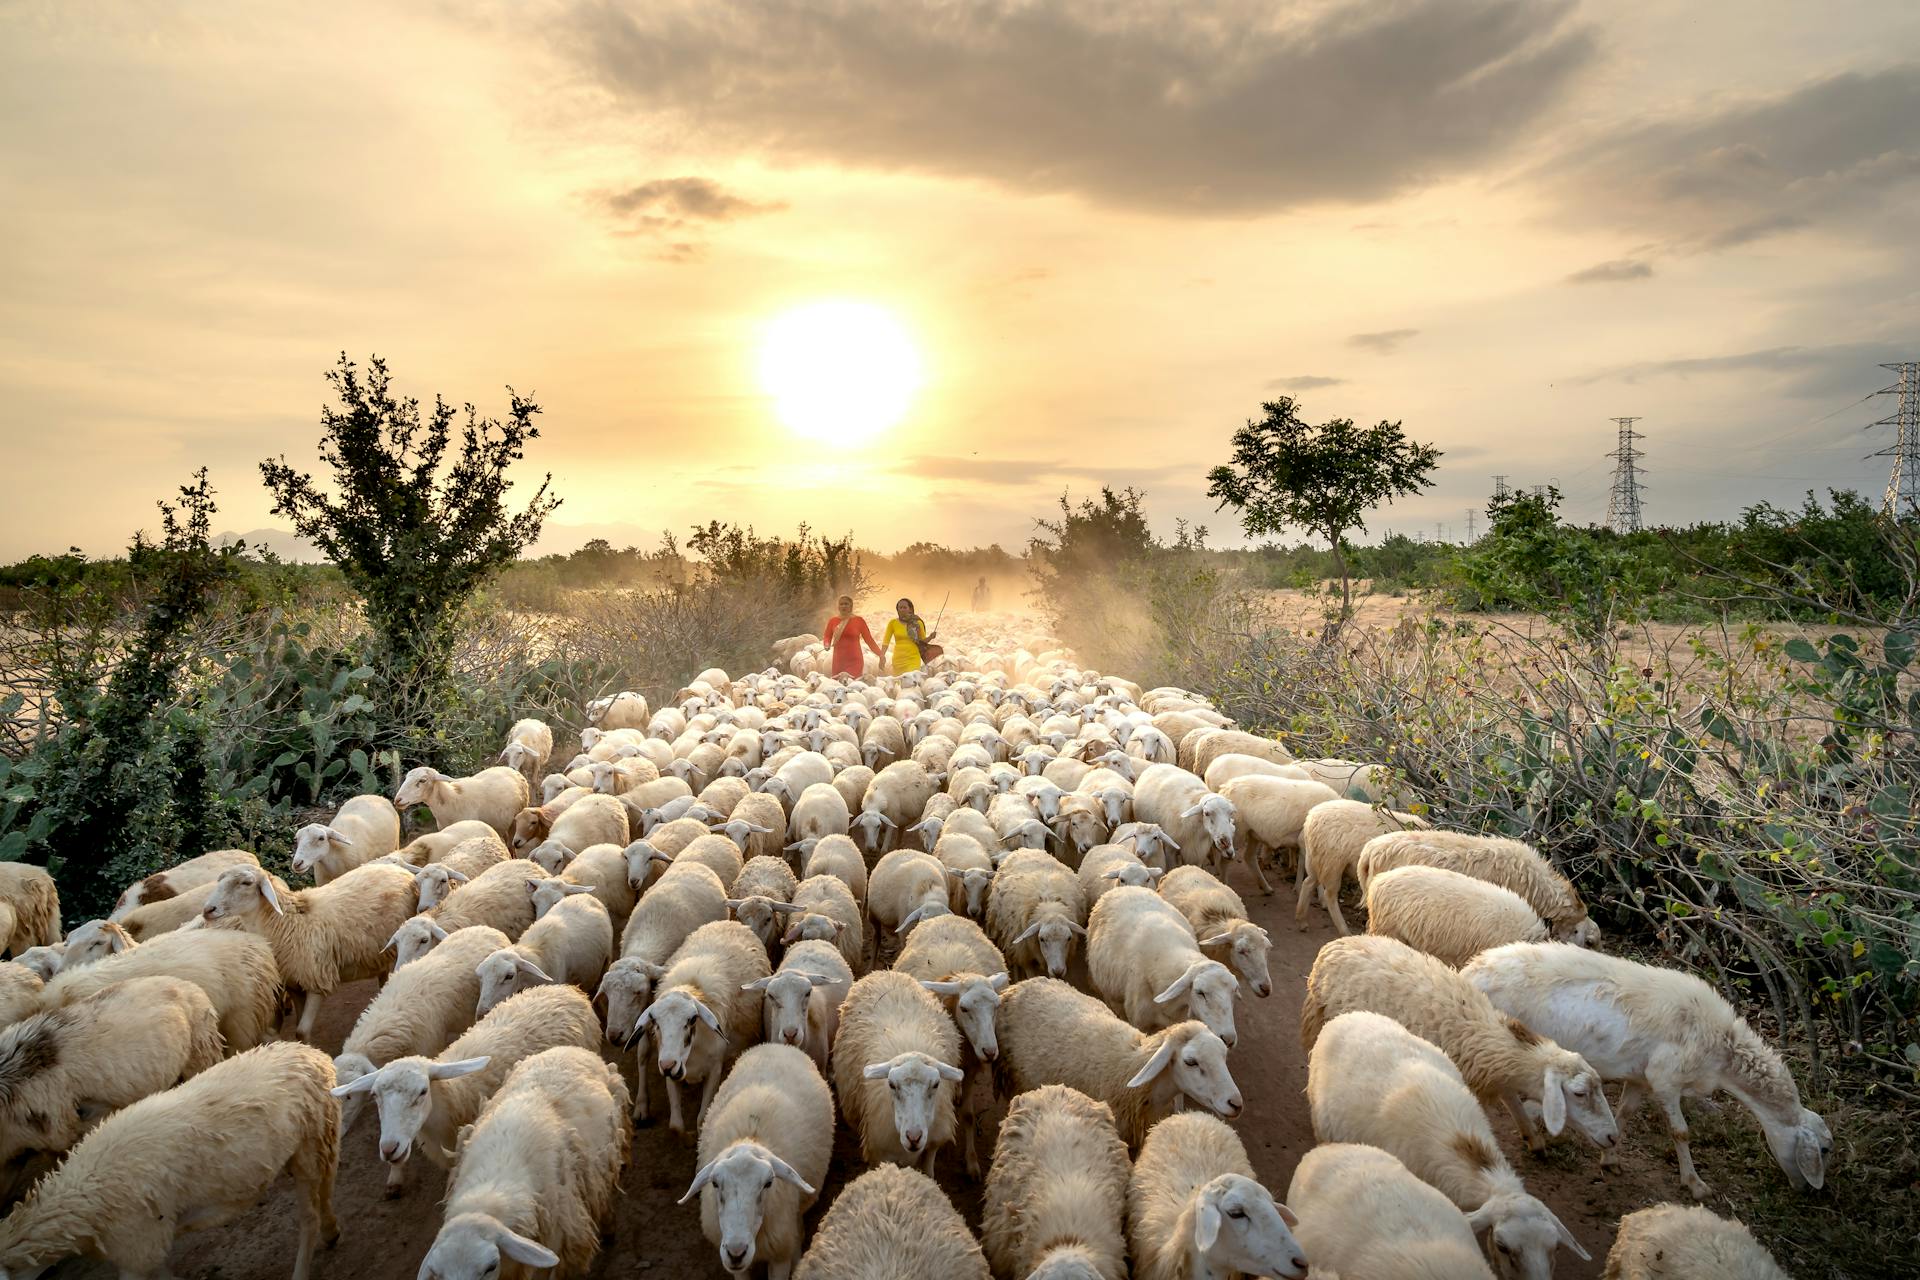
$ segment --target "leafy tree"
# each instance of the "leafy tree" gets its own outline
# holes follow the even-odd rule
[[[415,758],[438,760],[430,737],[434,718],[453,694],[451,666],[457,618],[468,597],[537,538],[544,520],[561,501],[549,495],[550,474],[517,515],[507,509],[508,469],[539,434],[533,422],[540,406],[509,388],[510,406],[505,422],[481,416],[467,403],[457,456],[450,457],[457,411],[438,397],[424,419],[418,399],[395,396],[386,362],[373,356],[364,375],[343,353],[328,378],[340,405],[324,407],[320,458],[332,471],[338,495],[330,495],[281,457],[260,464],[278,513],[329,557],[363,598],[375,639],[373,656],[390,712],[409,733]]]
[[[1382,421],[1370,428],[1358,428],[1351,419],[1333,419],[1314,427],[1300,419],[1295,399],[1285,397],[1263,404],[1264,418],[1249,422],[1232,436],[1233,459],[1210,470],[1208,495],[1237,510],[1249,537],[1269,536],[1296,525],[1328,539],[1342,583],[1342,621],[1351,615],[1350,573],[1342,544],[1347,531],[1365,532],[1365,513],[1380,503],[1430,487],[1440,453],[1431,446],[1408,440],[1399,422]]]
[[[1488,504],[1489,532],[1459,560],[1460,575],[1480,596],[1484,606],[1522,609],[1558,619],[1588,641],[1602,641],[1615,625],[1634,616],[1658,585],[1659,573],[1618,539],[1560,523],[1557,512],[1562,495],[1550,486],[1543,494],[1513,493]]]

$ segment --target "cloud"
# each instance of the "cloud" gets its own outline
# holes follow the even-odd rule
[[[1609,380],[1631,385],[1666,377],[1685,379],[1710,376],[1735,375],[1776,379],[1779,391],[1794,397],[1817,400],[1864,394],[1886,379],[1878,364],[1902,359],[1903,348],[1889,343],[1853,342],[1820,346],[1787,345],[1715,356],[1676,358],[1630,363],[1567,379],[1573,385],[1588,385]]]
[[[700,222],[730,222],[739,218],[781,211],[787,207],[784,202],[758,202],[730,193],[712,179],[698,177],[680,177],[651,180],[625,190],[601,193],[599,203],[611,214],[623,218],[639,216],[650,219],[659,219],[676,226]]]
[[[1043,459],[914,455],[895,460],[887,469],[892,472],[937,481],[945,479],[1000,485],[1030,485],[1075,480],[1118,487],[1146,485],[1198,472],[1191,462],[1149,467],[1120,467],[1088,465]]]
[[[1308,391],[1345,384],[1348,380],[1340,377],[1317,375],[1300,375],[1273,379],[1265,384],[1267,390]]]
[[[928,0],[660,0],[650,3],[568,0],[559,21],[542,29],[589,82],[667,134],[759,156],[984,179],[1032,193],[1073,193],[1104,204],[1184,214],[1254,213],[1319,200],[1376,198],[1470,166],[1514,142],[1594,58],[1594,36],[1572,17],[1575,0],[1405,0],[1388,7],[1352,0],[1278,14],[1254,0],[1029,3],[1025,0],[981,0],[957,5]]]
[[[1651,277],[1654,273],[1652,264],[1644,259],[1625,258],[1605,261],[1567,276],[1566,283],[1578,284],[1623,282]]]
[[[1419,334],[1420,330],[1413,328],[1401,328],[1390,330],[1350,335],[1347,340],[1348,345],[1376,354],[1385,355],[1395,354],[1401,345]]]

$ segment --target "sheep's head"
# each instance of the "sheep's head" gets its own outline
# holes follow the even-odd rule
[[[770,947],[778,934],[783,917],[798,912],[797,908],[764,895],[752,895],[745,898],[728,898],[726,904],[735,919],[749,928],[765,947]]]
[[[498,757],[498,762],[531,777],[532,771],[538,767],[540,759],[532,749],[520,742],[509,742]]]
[[[623,855],[626,861],[629,887],[637,891],[643,890],[653,878],[656,867],[672,864],[671,857],[659,851],[647,839],[635,840],[624,848]]]
[[[637,1018],[635,1032],[651,1027],[654,1035],[659,1068],[666,1078],[677,1081],[685,1078],[694,1055],[704,1041],[709,1048],[716,1039],[724,1045],[725,1035],[717,1015],[709,1006],[684,989],[676,988],[659,995]]]
[[[1194,961],[1169,987],[1154,996],[1155,1005],[1164,1005],[1183,1000],[1188,1017],[1199,1020],[1231,1049],[1237,1042],[1232,1004],[1240,984],[1224,964],[1211,960]]]
[[[696,1173],[689,1188],[678,1203],[684,1204],[703,1193],[712,1197],[719,1236],[718,1248],[721,1264],[732,1275],[744,1275],[752,1265],[764,1213],[764,1201],[777,1179],[788,1181],[805,1196],[812,1197],[817,1190],[781,1158],[762,1145],[745,1139],[733,1143]]]
[[[327,824],[311,823],[300,828],[296,834],[291,864],[294,871],[303,874],[311,874],[322,859],[335,850],[346,850],[352,847],[351,839]]]
[[[567,776],[561,772],[545,775],[540,784],[542,804],[549,804],[572,785]]]
[[[763,1023],[766,1043],[782,1043],[803,1049],[808,1045],[808,1008],[814,988],[838,986],[834,977],[797,969],[784,969],[778,973],[743,984],[743,990],[756,990],[763,993]]]
[[[897,830],[897,824],[883,813],[873,809],[866,809],[850,820],[850,826],[868,853],[880,853],[886,832]]]
[[[982,1061],[991,1062],[998,1058],[997,1015],[1001,1002],[1001,994],[1009,984],[1011,978],[1005,972],[989,976],[963,975],[944,981],[923,980],[921,985],[946,1002],[959,1030]]]
[[[553,877],[527,881],[527,887],[535,912],[535,920],[542,918],[567,896],[595,893],[591,885],[572,883]]]
[[[118,923],[105,920],[95,920],[84,923],[70,932],[54,972],[80,968],[132,948],[136,945],[133,940]],[[27,958],[22,956],[20,962],[26,964]],[[51,976],[43,973],[43,978]]]
[[[442,783],[447,781],[446,776],[434,768],[423,766],[413,769],[406,775],[396,793],[394,803],[402,810],[429,803],[432,796],[437,793]]]
[[[1576,918],[1565,916],[1557,917],[1550,922],[1550,936],[1555,940],[1586,948],[1598,948],[1601,937],[1600,927],[1586,912],[1585,907],[1580,907]]]
[[[202,911],[203,918],[209,922],[227,919],[245,918],[263,909],[281,915],[284,910],[270,876],[261,868],[250,866],[235,866],[223,872],[215,883]]]
[[[1003,847],[1010,850],[1021,848],[1044,850],[1052,833],[1039,818],[1029,818],[1019,821],[1008,828],[1002,838]]]
[[[1232,856],[1234,850],[1236,813],[1232,802],[1219,794],[1209,794],[1180,814],[1183,819],[1198,817],[1209,839],[1215,847],[1228,856]]]
[[[1831,1131],[1822,1117],[1808,1109],[1799,1106],[1791,1122],[1783,1123],[1755,1107],[1756,1117],[1760,1120],[1769,1150],[1794,1187],[1799,1190],[1820,1189],[1824,1184],[1825,1170],[1832,1145]]]
[[[380,1156],[388,1164],[402,1164],[409,1157],[413,1143],[433,1110],[431,1086],[434,1082],[474,1073],[485,1068],[491,1059],[482,1057],[445,1063],[413,1055],[394,1060],[346,1084],[333,1087],[333,1096],[344,1099],[363,1093],[372,1095],[381,1121]]]
[[[666,972],[665,966],[635,957],[623,957],[608,968],[595,994],[595,998],[604,1002],[606,1009],[606,1033],[608,1041],[621,1048],[631,1047],[640,1038],[634,1027],[642,1011],[651,1004],[655,985]]]
[[[1040,783],[1022,787],[1023,791],[1045,822],[1050,823],[1056,822],[1060,818],[1062,801],[1066,793],[1058,786],[1052,782],[1044,780]]]
[[[1058,826],[1062,838],[1076,853],[1084,857],[1086,852],[1104,841],[1107,834],[1107,828],[1098,812],[1089,807],[1078,805],[1062,812]]]
[[[1220,1174],[1193,1193],[1193,1248],[1207,1260],[1211,1273],[1259,1275],[1290,1279],[1307,1275],[1308,1260],[1290,1230],[1298,1220],[1259,1183],[1240,1174]]]
[[[1199,1105],[1229,1119],[1239,1115],[1243,1108],[1243,1098],[1227,1067],[1227,1047],[1222,1039],[1197,1021],[1185,1021],[1162,1032],[1160,1042],[1137,1074],[1128,1083],[1129,1089],[1148,1085],[1164,1072],[1169,1072],[1177,1092]]]
[[[555,981],[530,959],[511,948],[502,948],[490,953],[476,968],[475,972],[480,982],[479,995],[476,1007],[476,1018],[483,1017],[501,1003],[521,990],[532,986],[549,984]]]
[[[610,795],[618,795],[628,789],[629,775],[614,761],[595,761],[588,766],[592,778],[592,791],[597,794]]]
[[[964,896],[965,913],[976,920],[983,919],[988,894],[992,884],[993,872],[983,868],[948,868],[947,875],[954,885]]]
[[[500,1273],[503,1258],[535,1271],[559,1266],[559,1255],[536,1241],[515,1232],[491,1216],[478,1212],[455,1215],[444,1223],[417,1273],[416,1280],[489,1280]]]
[[[419,869],[414,876],[418,898],[418,910],[427,911],[444,901],[459,885],[467,882],[469,878],[463,873],[444,864],[436,863]]]
[[[987,813],[992,798],[995,793],[992,783],[981,777],[969,783],[956,798],[960,804],[970,807],[982,814]]]
[[[589,726],[598,726],[614,703],[614,697],[608,696],[591,700],[584,706],[584,714]],[[582,732],[582,746],[586,747],[591,745],[587,738],[589,732],[597,737],[602,731],[593,727]]]
[[[386,946],[395,952],[394,971],[422,955],[449,936],[448,932],[429,916],[417,914],[404,923],[387,942]]]
[[[1086,930],[1074,921],[1059,915],[1034,921],[1012,942],[1015,948],[1031,943],[1038,952],[1046,967],[1048,976],[1058,979],[1066,979],[1068,962],[1076,939],[1085,937]]]
[[[1582,1056],[1527,1033],[1544,1061],[1540,1101],[1541,1117],[1550,1135],[1559,1136],[1569,1120],[1597,1147],[1612,1148],[1617,1140],[1617,1124],[1597,1074]]]
[[[1500,1280],[1552,1280],[1555,1250],[1563,1243],[1584,1262],[1592,1257],[1544,1203],[1523,1191],[1500,1191],[1489,1197],[1481,1206],[1467,1214],[1468,1225],[1477,1233],[1486,1231],[1488,1256]]]
[[[336,1086],[346,1086],[377,1069],[365,1054],[352,1052],[342,1054],[334,1059]],[[371,1096],[368,1092],[355,1092],[342,1097],[338,1132],[344,1135],[359,1118]]]
[[[845,923],[819,913],[805,913],[790,916],[787,928],[781,939],[783,943],[790,945],[796,942],[817,940],[835,942],[846,927]]]
[[[1202,948],[1224,947],[1227,961],[1248,983],[1256,996],[1265,997],[1271,994],[1272,988],[1268,959],[1271,943],[1265,928],[1243,920],[1233,923],[1223,931],[1199,942]]]
[[[885,1080],[891,1096],[895,1129],[901,1145],[908,1154],[917,1156],[924,1152],[932,1138],[938,1104],[944,1091],[951,1109],[952,1086],[964,1078],[958,1067],[918,1051],[907,1051],[887,1060],[867,1064],[863,1070],[864,1079],[871,1081]]]
[[[33,946],[14,958],[14,962],[34,973],[44,981],[49,981],[65,968],[72,938],[81,931],[75,930],[66,943]],[[96,960],[110,954],[110,950],[103,948],[91,958]],[[122,938],[127,937],[117,924],[110,924],[111,928]],[[89,923],[106,925],[110,922],[97,921]]]
[[[932,851],[937,843],[944,826],[945,817],[926,817],[905,829],[905,833],[918,835],[925,850]]]
[[[546,838],[551,828],[551,820],[543,808],[530,807],[521,809],[515,816],[510,831],[509,847],[516,856],[524,856],[540,842]]]
[[[759,786],[759,792],[771,795],[780,800],[784,807],[790,810],[795,802],[795,796],[792,787],[786,778],[775,775],[767,777]]]

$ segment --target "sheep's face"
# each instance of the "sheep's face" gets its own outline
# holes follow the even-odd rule
[[[424,915],[416,915],[404,923],[390,939],[388,945],[395,953],[394,970],[424,955],[448,935],[431,918]]]
[[[1230,857],[1234,849],[1236,816],[1233,804],[1224,796],[1208,795],[1199,806],[1202,825],[1214,846]]]
[[[530,777],[539,764],[541,760],[532,749],[518,742],[508,743],[498,758],[500,763]]]
[[[1769,1149],[1796,1190],[1819,1189],[1823,1186],[1826,1164],[1832,1145],[1831,1132],[1823,1117],[1802,1106],[1791,1124],[1776,1123],[1757,1111]]]
[[[68,936],[64,950],[57,954],[53,972],[81,968],[128,949],[132,944],[125,932],[116,924],[106,921],[90,921],[74,929]],[[20,962],[31,968],[36,967],[28,962],[28,957],[22,957]],[[52,975],[42,972],[43,980]]]
[[[31,947],[15,957],[14,961],[46,981],[57,975],[65,967],[68,944],[55,944]],[[102,950],[92,958],[97,959],[111,952]]]
[[[770,947],[780,930],[782,915],[776,908],[774,900],[763,895],[754,895],[743,899],[728,899],[727,904],[732,911],[735,919],[749,928],[764,946]]]
[[[689,1079],[689,1071],[698,1069],[698,1059],[712,1055],[699,1053],[702,1048],[712,1049],[722,1040],[723,1034],[717,1015],[705,1004],[683,990],[675,989],[662,994],[640,1016],[639,1022],[652,1027],[655,1039],[657,1064],[664,1077],[677,1081]]]
[[[501,1003],[521,990],[553,981],[539,967],[513,950],[504,948],[492,952],[475,969],[480,985],[475,1018],[483,1017]]]
[[[1555,1250],[1563,1242],[1584,1261],[1591,1257],[1544,1203],[1525,1193],[1503,1192],[1491,1197],[1468,1215],[1468,1223],[1475,1232],[1486,1231],[1487,1253],[1499,1280],[1553,1280]]]
[[[1101,809],[1102,815],[1110,829],[1121,825],[1126,821],[1128,804],[1130,796],[1126,789],[1116,785],[1103,788],[1091,794],[1091,798],[1097,801]]]
[[[1009,976],[1003,973],[987,977],[970,978],[956,985],[958,989],[952,996],[952,1012],[957,1026],[977,1056],[984,1062],[996,1061],[998,1055],[997,1034],[997,1016],[1001,1003],[1001,993],[1009,983]]]
[[[553,878],[528,882],[528,889],[537,920],[544,917],[549,911],[574,890],[591,891],[588,886],[575,886]]]
[[[539,866],[549,875],[556,875],[577,856],[572,849],[560,842],[547,839],[531,850],[525,855],[529,861]]]
[[[965,914],[977,920],[983,919],[989,891],[992,883],[993,872],[982,868],[969,868],[953,874],[964,899]]]
[[[1242,1096],[1227,1067],[1227,1044],[1211,1030],[1189,1024],[1189,1028],[1173,1037],[1175,1048],[1170,1060],[1170,1070],[1179,1092],[1194,1102],[1228,1119],[1239,1115],[1244,1106]]]
[[[416,872],[414,878],[418,896],[418,906],[421,911],[429,910],[445,900],[456,884],[452,869],[442,864],[431,864]]]
[[[606,1008],[606,1032],[609,1042],[623,1049],[633,1046],[640,1038],[634,1027],[641,1013],[651,1003],[655,986],[666,971],[664,966],[633,957],[626,957],[615,962],[606,972],[596,992],[596,998],[604,1001]]]
[[[1069,920],[1051,919],[1031,925],[1015,941],[1015,946],[1029,942],[1040,956],[1049,977],[1064,980],[1076,937],[1084,936],[1084,929]]]
[[[1544,1071],[1540,1104],[1542,1118],[1550,1134],[1557,1136],[1569,1121],[1597,1146],[1610,1149],[1617,1142],[1617,1124],[1597,1074],[1584,1058],[1562,1050]]]
[[[971,808],[982,814],[986,814],[992,798],[995,793],[990,782],[982,778],[967,784],[957,798],[961,804]]]
[[[402,810],[429,803],[431,797],[437,790],[442,776],[434,768],[423,766],[411,770],[405,777],[395,796],[395,805]]]
[[[1597,923],[1589,916],[1583,915],[1569,927],[1563,922],[1556,922],[1552,930],[1554,940],[1566,942],[1576,946],[1591,948],[1598,948],[1601,936],[1601,931]]]
[[[1188,1017],[1200,1021],[1230,1048],[1238,1042],[1234,1023],[1233,1002],[1239,986],[1238,981],[1223,964],[1209,959],[1195,962],[1166,989],[1154,997],[1155,1005],[1173,1005],[1178,1008],[1183,1000]]]
[[[336,849],[350,849],[352,841],[326,824],[310,823],[300,828],[296,834],[291,863],[293,870],[302,874],[310,874],[328,854]]]
[[[802,971],[787,970],[766,979],[759,979],[747,986],[763,991],[763,1018],[766,1041],[806,1049],[808,1042],[808,1004],[815,985],[825,985],[826,979]]]
[[[404,1163],[410,1155],[413,1143],[432,1111],[432,1070],[437,1064],[430,1059],[411,1057],[391,1062],[345,1086],[336,1086],[336,1093],[344,1098],[363,1092],[370,1093],[379,1115],[381,1128],[379,1150],[382,1160],[390,1164]]]
[[[945,818],[941,816],[927,817],[907,828],[907,833],[919,835],[924,850],[931,852],[937,844],[945,823]]]
[[[921,1052],[909,1051],[884,1061],[867,1064],[863,1073],[868,1081],[885,1081],[891,1097],[895,1130],[901,1146],[909,1155],[920,1156],[932,1141],[939,1104],[944,1100],[948,1113],[952,1106],[952,1086],[964,1077],[959,1068]]]
[[[541,809],[528,807],[519,811],[514,818],[510,831],[509,845],[515,856],[524,856],[547,836],[551,825],[546,815]]]
[[[1194,1244],[1215,1273],[1241,1273],[1291,1279],[1306,1276],[1308,1261],[1289,1229],[1298,1220],[1257,1182],[1238,1174],[1222,1174],[1195,1192]]]
[[[1025,848],[1039,850],[1044,850],[1051,834],[1047,827],[1038,818],[1027,818],[1014,825],[1007,833],[1001,842],[1006,849]]]
[[[1271,995],[1272,987],[1269,966],[1270,939],[1264,928],[1248,922],[1240,922],[1225,934],[1202,942],[1203,946],[1213,945],[1223,939],[1228,963],[1244,978],[1256,997],[1265,997]]]
[[[1091,810],[1076,808],[1065,813],[1061,833],[1066,842],[1077,853],[1083,856],[1089,850],[1104,841],[1107,831],[1099,816]]]
[[[1060,818],[1062,800],[1065,793],[1056,785],[1050,782],[1045,782],[1039,785],[1026,789],[1026,794],[1037,810],[1041,818],[1048,823],[1056,822]]]
[[[896,824],[884,814],[876,810],[865,810],[851,820],[850,825],[856,838],[861,842],[866,852],[877,853],[881,851],[886,833],[894,829]]]
[[[787,929],[782,938],[783,943],[789,945],[801,941],[826,941],[835,943],[844,926],[832,918],[818,913],[808,913],[790,917]]]
[[[203,907],[202,916],[208,922],[246,917],[258,911],[280,912],[281,908],[276,891],[264,871],[258,867],[231,867],[220,875]]]
[[[549,804],[567,789],[571,784],[565,774],[556,773],[545,776],[541,782],[542,805]]]
[[[481,1213],[465,1213],[446,1220],[418,1271],[416,1280],[490,1280],[500,1274],[503,1257],[533,1271],[556,1267],[560,1260],[557,1254],[532,1239],[517,1234],[493,1218]]]
[[[582,744],[584,748],[591,745],[587,738],[588,733],[594,734],[596,738],[603,732],[596,727],[603,721],[615,698],[609,696],[591,700],[584,706],[584,714],[590,728],[582,733]]]
[[[755,1259],[757,1242],[763,1219],[763,1201],[776,1182],[772,1153],[758,1144],[744,1141],[731,1146],[695,1176],[696,1186],[703,1178],[706,1184],[700,1193],[703,1201],[712,1200],[718,1236],[717,1248],[722,1266],[732,1275],[745,1275]]]

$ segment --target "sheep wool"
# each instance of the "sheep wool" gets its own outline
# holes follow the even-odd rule
[[[1513,942],[1545,942],[1548,926],[1525,900],[1498,885],[1446,869],[1415,864],[1375,874],[1367,883],[1365,894],[1369,934],[1395,938],[1454,967],[1460,967],[1484,950]]]
[[[1522,897],[1549,925],[1553,939],[1589,946],[1598,940],[1598,930],[1573,885],[1532,848],[1518,841],[1451,831],[1408,831],[1377,837],[1364,845],[1358,870],[1363,886],[1382,871],[1413,864],[1439,867],[1494,883]]]
[[[1702,1207],[1662,1204],[1622,1216],[1603,1274],[1605,1280],[1788,1280],[1788,1275],[1740,1221],[1721,1217]]]
[[[73,1004],[122,981],[152,975],[178,977],[194,983],[208,996],[219,1020],[219,1029],[229,1052],[239,1053],[270,1039],[280,1011],[281,979],[270,944],[252,934],[221,930],[195,930],[169,933],[88,966],[64,971],[48,984],[42,996],[42,1006],[51,1009]]]
[[[1127,1248],[1121,1222],[1131,1167],[1109,1106],[1065,1085],[1049,1085],[1014,1098],[1002,1123],[984,1193],[981,1240],[996,1273],[1027,1277],[1050,1265],[1063,1269],[1077,1264],[1076,1274],[1097,1275],[1102,1280],[1125,1280]]]
[[[1304,1276],[1307,1261],[1288,1229],[1288,1217],[1255,1177],[1240,1138],[1220,1120],[1197,1112],[1168,1117],[1153,1126],[1132,1169],[1126,1196],[1130,1236],[1138,1280],[1196,1280],[1200,1277],[1253,1273],[1283,1277]]]
[[[1356,869],[1366,844],[1375,837],[1404,830],[1429,828],[1426,820],[1412,814],[1385,810],[1358,800],[1340,799],[1314,806],[1302,824],[1300,865],[1295,912],[1296,924],[1304,928],[1308,908],[1316,891],[1327,909],[1337,935],[1349,933],[1338,899],[1347,873]]]
[[[916,1170],[894,1166],[882,1166],[866,1172],[843,1188],[833,1201],[793,1275],[793,1280],[900,1280],[904,1276],[944,1280],[991,1280],[986,1259],[963,1219],[936,1182]]]
[[[14,1023],[40,1009],[45,982],[40,975],[18,963],[0,963],[0,1024]]]
[[[170,868],[152,874],[123,891],[107,919],[121,921],[137,907],[170,899],[190,889],[211,884],[224,870],[237,865],[259,865],[253,852],[238,849],[213,851],[184,861]]]
[[[863,1157],[869,1162],[918,1163],[929,1170],[939,1149],[953,1139],[955,1128],[955,1090],[961,1063],[958,1030],[937,999],[913,978],[895,971],[878,971],[856,981],[843,1002],[831,1059],[835,1090],[843,1113],[861,1140]],[[930,1121],[919,1149],[910,1149],[896,1127],[897,1096],[932,1082]],[[902,1090],[888,1074],[869,1078],[871,1066],[896,1063],[896,1072],[914,1076],[913,1084]]]
[[[23,862],[0,862],[0,905],[12,918],[12,927],[7,931],[6,946],[9,953],[16,956],[30,947],[57,943],[62,935],[58,892],[53,879],[45,868]]]
[[[1286,1200],[1298,1219],[1295,1233],[1313,1265],[1353,1277],[1419,1276],[1424,1280],[1494,1280],[1465,1216],[1443,1195],[1414,1176],[1393,1155],[1372,1146],[1332,1143],[1315,1147],[1297,1164]]]

